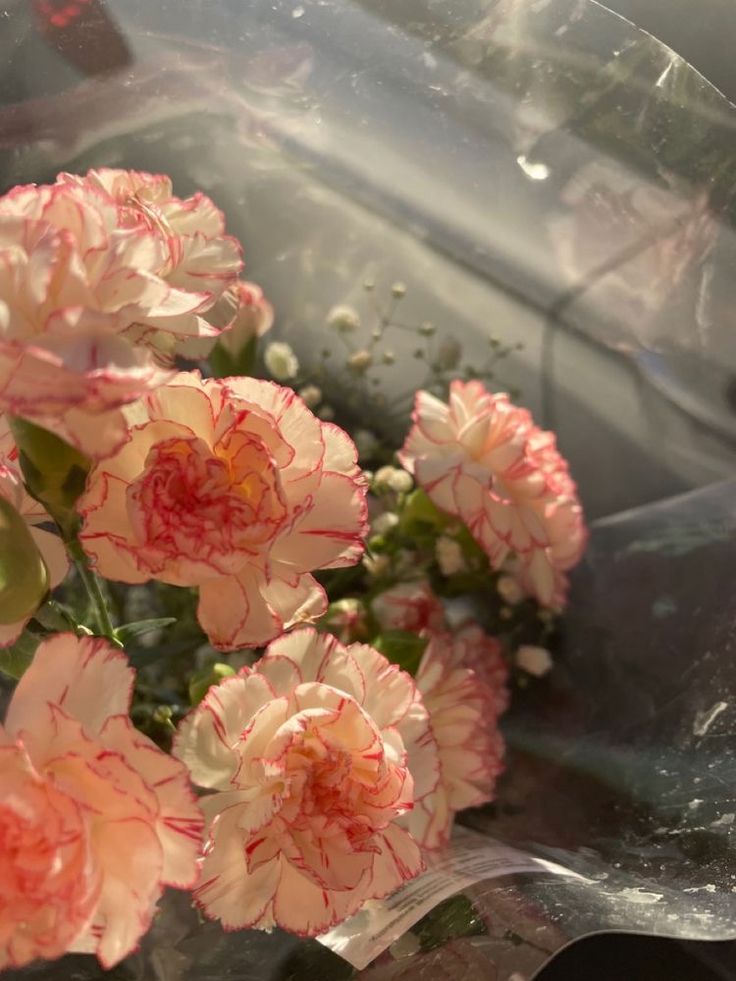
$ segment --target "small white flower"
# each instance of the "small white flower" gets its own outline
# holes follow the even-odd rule
[[[467,565],[461,547],[458,542],[446,536],[442,536],[435,542],[435,553],[438,564],[443,575],[450,576],[467,570]]]
[[[507,604],[514,605],[520,602],[524,597],[524,592],[517,579],[509,575],[501,575],[498,580],[497,585],[497,590],[500,596]]]
[[[357,311],[352,307],[345,305],[336,305],[328,312],[326,320],[327,326],[342,333],[349,333],[358,330],[361,325],[360,317]]]
[[[407,471],[388,465],[380,468],[374,475],[373,482],[374,488],[379,491],[392,491],[396,493],[409,492],[414,484],[411,476]]]
[[[267,347],[264,354],[264,363],[270,374],[278,381],[286,381],[296,377],[299,370],[299,362],[293,350],[289,344],[284,342],[271,342]]]
[[[327,404],[323,404],[317,411],[317,416],[322,420],[328,422],[334,420],[335,416],[335,412],[331,406]]]
[[[517,650],[515,656],[515,661],[517,666],[528,673],[536,677],[542,677],[550,671],[553,665],[552,658],[549,651],[544,647],[533,645],[522,645]]]
[[[391,292],[392,296],[396,299],[402,299],[406,294],[407,290],[407,286],[402,282],[395,282],[391,288]]]
[[[347,365],[357,373],[365,372],[373,363],[373,356],[367,349],[362,349],[350,355],[347,361]]]
[[[317,385],[308,385],[299,390],[299,395],[304,401],[308,408],[313,409],[318,406],[322,399],[322,391]]]
[[[372,530],[375,535],[385,535],[397,525],[399,521],[398,516],[393,512],[384,512],[372,521]]]

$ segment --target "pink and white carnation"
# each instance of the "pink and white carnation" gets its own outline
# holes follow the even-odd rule
[[[328,599],[310,572],[353,565],[361,558],[366,522],[365,488],[353,443],[341,429],[316,418],[292,389],[246,377],[203,381],[196,372],[179,373],[174,380],[127,410],[130,441],[113,457],[93,467],[77,507],[83,520],[80,536],[84,548],[104,577],[133,584],[154,580],[199,589],[198,619],[213,645],[223,650],[262,645],[297,623],[315,619],[325,611]]]
[[[234,358],[254,339],[264,336],[273,327],[274,317],[274,309],[256,284],[240,281],[228,289],[222,296],[207,318],[216,326],[221,326],[223,331],[219,338],[220,345]]]
[[[405,821],[405,826],[424,849],[433,850],[444,847],[448,842],[456,813],[466,808],[478,806],[493,800],[497,778],[503,770],[504,743],[497,724],[499,715],[508,702],[505,681],[507,672],[501,672],[496,663],[490,672],[481,667],[479,673],[469,667],[469,662],[478,663],[490,653],[486,635],[479,627],[470,627],[456,635],[447,632],[431,634],[416,676],[416,683],[429,714],[430,726],[437,745],[440,764],[440,778],[434,791],[421,800]]]
[[[120,224],[127,229],[145,229],[159,240],[162,262],[156,273],[170,286],[192,294],[206,293],[207,301],[197,312],[201,314],[195,330],[189,329],[185,335],[177,336],[163,330],[156,333],[145,326],[141,332],[141,340],[168,353],[180,353],[192,357],[205,357],[221,332],[229,329],[245,306],[253,304],[255,296],[244,297],[237,279],[242,268],[241,247],[236,237],[226,234],[225,217],[209,197],[199,191],[184,200],[174,195],[171,179],[167,175],[107,168],[92,169],[84,177],[68,174],[59,174],[59,182],[76,187],[94,187],[108,195],[117,204]],[[237,302],[219,305],[219,301],[231,292]]]
[[[119,407],[133,401],[171,377],[165,366],[176,347],[189,339],[214,338],[221,332],[204,317],[221,292],[236,279],[242,265],[236,245],[228,239],[227,248],[212,247],[202,234],[164,235],[159,225],[142,211],[136,221],[98,181],[61,176],[55,185],[16,187],[0,200],[0,408],[49,428],[85,453],[96,458],[114,450],[125,438],[125,424]]]
[[[454,659],[457,664],[472,671],[490,694],[496,717],[504,713],[509,706],[510,696],[508,685],[509,669],[500,640],[496,637],[488,634],[477,622],[469,620],[453,633],[453,643]]]
[[[399,455],[403,463],[438,507],[464,521],[496,570],[511,556],[517,557],[534,596],[544,605],[560,608],[566,602],[567,571],[580,560],[586,541],[586,531],[577,491],[564,459],[558,452],[553,435],[536,428],[528,411],[513,405],[506,394],[490,394],[480,382],[453,381],[448,404],[426,392],[418,391],[413,416],[414,424]]]
[[[49,589],[53,589],[63,581],[68,571],[68,562],[65,549],[58,535],[38,526],[52,521],[44,508],[26,492],[17,460],[18,452],[4,416],[0,416],[0,494],[10,503],[26,522],[30,534],[47,569]],[[10,624],[0,624],[0,648],[4,648],[15,642],[21,634],[29,618]]]
[[[399,821],[436,789],[439,772],[436,746],[414,681],[371,647],[355,644],[345,648],[333,637],[305,627],[275,641],[256,665],[210,689],[203,702],[181,723],[173,752],[188,765],[195,782],[216,792],[202,800],[209,832],[195,899],[206,915],[220,920],[226,929],[281,927],[297,935],[315,936],[351,915],[367,900],[381,898],[418,873],[423,866],[420,848]]]
[[[444,625],[444,611],[441,601],[432,591],[430,584],[425,580],[418,580],[398,584],[379,594],[373,599],[371,605],[374,616],[383,630],[400,630],[418,633],[424,630],[442,630]]]
[[[195,883],[203,822],[184,767],[134,728],[128,716],[134,675],[123,654],[103,640],[60,634],[43,642],[14,692],[0,736],[0,869],[0,968],[22,966],[37,958],[53,959],[68,951],[94,953],[108,969],[132,951],[148,928],[164,885],[189,888]]]

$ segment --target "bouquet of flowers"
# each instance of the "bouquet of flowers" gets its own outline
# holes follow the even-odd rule
[[[164,886],[190,890],[198,909],[228,930],[279,927],[301,936],[317,936],[416,875],[447,845],[456,813],[492,801],[505,754],[499,723],[511,686],[548,670],[556,614],[566,605],[567,571],[580,559],[587,535],[574,483],[552,435],[461,361],[454,338],[438,339],[433,324],[401,325],[394,314],[406,288],[397,282],[366,347],[351,346],[360,318],[352,307],[335,306],[326,325],[335,347],[345,349],[341,386],[347,394],[367,388],[368,369],[395,360],[385,341],[391,328],[416,331],[427,366],[427,388],[416,392],[411,428],[394,446],[362,422],[341,428],[326,393],[325,371],[305,375],[288,343],[262,341],[275,316],[258,286],[242,280],[241,249],[214,203],[202,194],[177,199],[167,176],[101,169],[82,177],[62,173],[53,185],[16,187],[0,201],[0,668],[15,684],[0,731],[0,969],[75,952],[94,953],[107,969],[134,950],[151,923]],[[493,358],[509,353],[491,337]]]

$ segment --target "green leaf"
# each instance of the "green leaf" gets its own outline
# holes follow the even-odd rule
[[[470,900],[462,894],[451,897],[442,902],[423,918],[413,931],[419,939],[423,951],[430,950],[461,937],[483,935],[488,932],[486,925]]]
[[[226,664],[218,661],[192,676],[189,683],[189,694],[191,705],[196,706],[202,700],[212,686],[220,683],[224,678],[232,676],[236,673],[233,668]]]
[[[402,533],[411,537],[430,531],[434,533],[446,526],[451,519],[436,507],[423,490],[417,488],[407,496],[399,515],[399,528]]]
[[[146,619],[121,625],[115,629],[114,636],[121,644],[125,645],[131,640],[145,635],[152,632],[160,630],[177,622],[175,617],[165,617],[163,618]]]
[[[8,676],[18,681],[32,661],[41,638],[26,631],[10,646],[0,651],[0,670]]]
[[[10,423],[11,430],[19,451],[19,460],[28,491],[37,500],[41,502],[67,535],[71,534],[76,520],[75,505],[84,488],[86,478],[91,464],[90,460],[54,434],[24,419],[11,416]]]
[[[23,517],[4,497],[0,496],[0,625],[10,625],[24,621],[36,611],[49,592],[49,575],[44,561]]]
[[[209,361],[214,377],[220,378],[252,375],[255,364],[257,347],[257,337],[251,337],[235,356],[220,343],[216,344],[209,356]]]
[[[399,630],[388,630],[378,635],[372,642],[372,646],[385,656],[389,661],[415,676],[428,642],[428,639],[407,631]]]

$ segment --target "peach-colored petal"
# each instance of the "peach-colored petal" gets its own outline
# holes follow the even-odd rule
[[[158,802],[158,810],[154,825],[157,836],[163,850],[163,862],[160,878],[162,883],[179,888],[191,888],[196,878],[196,861],[199,854],[204,826],[202,815],[188,779],[188,771],[184,765],[161,751],[150,739],[135,729],[127,716],[113,716],[106,721],[101,734],[107,750],[119,752],[140,775],[148,788],[154,792]]]
[[[252,677],[248,673],[225,679],[221,684],[211,687],[197,709],[189,713],[180,724],[174,743],[174,753],[188,768],[192,777],[200,786],[225,790],[239,767],[240,759],[237,749],[240,738],[255,712],[274,697],[273,689],[264,676]]]
[[[27,719],[31,718],[49,703],[56,705],[69,715],[80,721],[90,735],[97,734],[110,715],[127,714],[132,694],[134,673],[123,653],[102,639],[89,637],[78,638],[71,634],[58,634],[43,642],[37,651],[31,664],[17,685],[6,718],[6,730],[17,735]]]
[[[278,859],[263,865],[253,872],[248,872],[242,838],[238,831],[238,812],[236,808],[232,808],[219,816],[203,861],[200,881],[195,894],[197,903],[205,914],[211,918],[220,920],[225,930],[233,930],[256,926],[263,922],[265,927],[274,926],[274,920],[266,914],[272,904],[273,896],[281,876],[281,867]]]
[[[496,778],[502,770],[503,742],[497,728],[498,712],[505,706],[505,694],[495,689],[498,683],[503,689],[507,672],[493,674],[489,671],[477,675],[468,662],[480,662],[491,642],[478,626],[470,626],[457,634],[441,633],[431,635],[416,676],[436,745],[439,770],[437,783],[405,820],[405,825],[424,848],[430,850],[442,847],[448,842],[455,813],[465,808],[482,804],[493,798]]]
[[[153,828],[142,820],[133,818],[116,821],[106,821],[97,831],[98,858],[103,884],[93,920],[86,932],[70,946],[70,951],[95,952],[104,968],[109,969],[134,950],[149,927],[161,889],[162,848]]]

